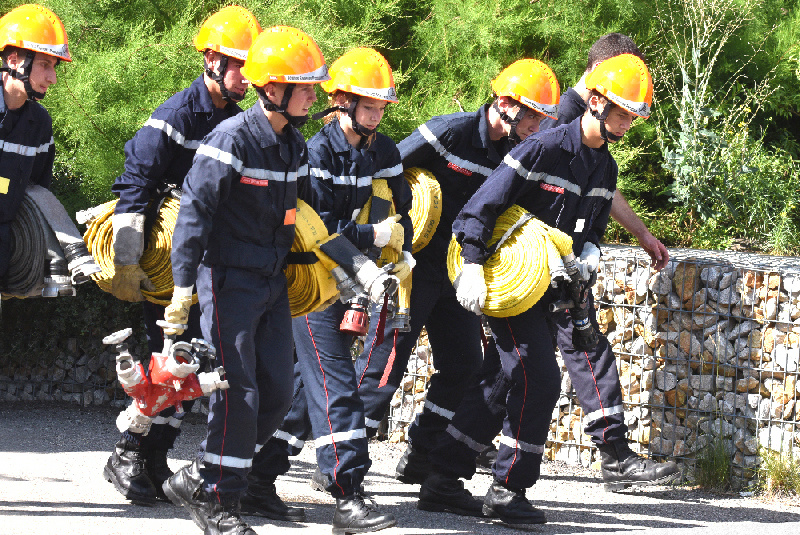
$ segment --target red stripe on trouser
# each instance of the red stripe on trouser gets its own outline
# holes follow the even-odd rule
[[[588,354],[588,352],[584,351],[586,358],[587,363],[590,369],[590,373],[592,377],[597,395],[600,408],[603,412],[603,418],[606,422],[606,426],[603,431],[603,443],[607,442],[605,439],[605,434],[610,424],[606,418],[601,396],[599,392],[599,388],[597,384],[594,372]]]
[[[522,404],[520,410],[520,415],[515,440],[515,447],[514,456],[506,476],[505,483],[508,484],[510,473],[516,461],[518,448],[520,430],[521,430],[523,416],[525,404],[527,397],[527,375],[521,355],[509,321],[507,321],[508,328],[522,369],[525,382],[524,394]]]
[[[358,382],[358,388],[360,388],[369,366],[370,361],[372,353],[376,345],[377,336],[374,336],[372,344],[367,358],[367,362]]]
[[[223,474],[222,458],[224,454],[225,437],[227,432],[228,400],[227,388],[221,391],[224,398],[225,408],[223,422],[223,432],[220,450],[219,473],[219,481],[213,486],[218,499],[219,501],[219,493],[217,489],[218,483],[222,480]],[[210,286],[212,291],[212,297],[214,304],[214,310],[218,333],[220,361],[223,369],[225,368],[224,353],[221,333],[216,294],[214,290],[213,275],[213,269],[209,268],[209,270],[211,277],[211,282]]]
[[[326,415],[331,435],[331,439],[334,449],[334,453],[336,461],[333,477],[334,482],[339,488],[342,494],[345,494],[343,489],[339,484],[337,480],[337,473],[340,462],[338,456],[337,446],[333,436],[332,424],[330,419],[329,404],[329,396],[326,381],[326,376],[322,365],[321,360],[307,315],[306,317],[306,321],[310,337],[315,351],[322,376],[326,399]]]

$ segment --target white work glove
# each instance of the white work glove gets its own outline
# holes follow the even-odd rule
[[[487,291],[483,267],[481,264],[474,264],[465,262],[461,272],[456,278],[453,283],[456,293],[457,300],[466,309],[478,315],[482,314],[482,308],[485,302]]]
[[[411,253],[407,251],[403,251],[403,260],[397,262],[392,269],[391,272],[398,280],[401,283],[411,274],[416,262]]]
[[[357,281],[362,285],[369,296],[370,301],[377,304],[382,304],[386,293],[390,295],[396,292],[399,282],[397,278],[389,273],[386,269],[379,268],[373,261],[366,261],[356,274]]]
[[[399,253],[402,252],[402,247],[404,240],[404,229],[398,222],[402,216],[397,214],[388,218],[377,224],[373,225],[374,235],[374,246],[381,248],[387,246]]]
[[[144,243],[144,228],[145,218],[144,214],[132,213],[124,213],[112,215],[113,241],[115,272],[112,280],[111,293],[119,299],[132,302],[144,301],[144,296],[140,290],[154,291],[155,287],[138,264],[143,253]]]
[[[578,259],[576,259],[576,265],[578,269],[580,280],[587,281],[590,279],[592,273],[596,271],[600,260],[600,250],[594,243],[586,242]]]
[[[192,304],[193,285],[187,288],[176,286],[173,291],[172,301],[170,305],[166,307],[165,311],[164,322],[170,325],[163,327],[164,334],[168,336],[176,336],[181,335],[188,326],[188,320],[190,308]]]

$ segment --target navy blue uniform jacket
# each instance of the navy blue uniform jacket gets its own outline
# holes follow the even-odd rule
[[[359,249],[364,250],[374,246],[374,231],[371,225],[354,223],[357,217],[372,193],[372,179],[386,179],[392,194],[396,213],[403,216],[400,222],[404,229],[404,249],[410,252],[413,235],[413,227],[408,214],[411,207],[411,191],[404,177],[400,154],[394,141],[379,132],[370,146],[359,150],[348,143],[339,121],[335,119],[323,127],[308,143],[311,183],[316,193],[316,203],[313,207],[321,217],[329,233],[340,233]]]
[[[238,105],[230,103],[224,108],[215,108],[202,74],[186,89],[175,94],[157,108],[141,129],[125,145],[125,169],[112,186],[112,192],[120,197],[115,207],[115,213],[144,213],[148,203],[158,190],[169,183],[180,188],[191,166],[195,152],[203,139],[222,121],[242,112]]]
[[[581,144],[580,116],[571,123],[530,136],[512,150],[465,206],[453,224],[453,231],[462,247],[462,255],[468,262],[484,264],[488,256],[487,243],[491,238],[497,218],[513,204],[517,204],[548,225],[556,227],[573,237],[573,251],[577,256],[582,251],[584,243],[588,241],[598,245],[607,225],[618,172],[617,165],[604,143],[599,149],[593,149]]]
[[[447,267],[446,258],[454,220],[464,205],[499,164],[509,149],[507,137],[497,143],[490,141],[486,116],[489,105],[485,105],[475,112],[466,112],[434,117],[419,127],[398,145],[405,169],[417,166],[433,172],[441,187],[443,204],[441,218],[434,235],[429,244],[415,255],[417,262],[415,277],[421,273],[447,279]]]
[[[197,150],[192,167],[184,182],[179,215],[173,239],[172,262],[175,286],[188,287],[195,283],[198,263],[241,268],[270,277],[282,269],[295,235],[294,219],[298,195],[313,206],[313,193],[309,184],[307,147],[302,135],[294,128],[287,126],[283,135],[276,135],[260,105],[256,104],[248,110],[223,122],[205,138]]]
[[[20,206],[28,185],[34,184],[49,188],[52,177],[52,169],[55,151],[52,130],[52,119],[46,110],[37,102],[27,101],[18,110],[8,110],[4,101],[2,84],[0,84],[0,278],[6,273],[10,258],[11,235],[10,226]]]

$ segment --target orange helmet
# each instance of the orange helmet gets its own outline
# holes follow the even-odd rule
[[[322,83],[322,89],[329,93],[339,90],[358,95],[388,102],[397,103],[398,101],[391,67],[383,56],[375,50],[370,48],[356,48],[349,51],[334,62],[330,69],[331,79]]]
[[[227,6],[209,17],[202,25],[194,41],[195,48],[201,52],[208,49],[213,50],[225,55],[244,61],[247,57],[248,51],[255,40],[262,30],[260,25],[254,15],[246,9],[238,6]]]
[[[0,19],[0,51],[7,46],[11,46],[52,56],[68,62],[72,61],[68,48],[66,31],[60,19],[50,10],[42,6],[34,4],[25,4],[14,9]]]
[[[256,86],[263,87],[269,82],[314,84],[329,80],[328,69],[321,50],[314,40],[303,31],[288,26],[276,26],[263,31],[251,46],[244,66],[241,70],[243,76]]]
[[[622,54],[603,61],[592,72],[588,74],[585,81],[587,89],[595,90],[623,109],[640,117],[647,118],[651,112],[650,107],[652,103],[653,89],[653,83],[650,73],[642,59],[632,54]]]
[[[513,63],[501,72],[492,82],[492,89],[497,96],[509,96],[524,105],[553,119],[557,119],[560,96],[560,88],[555,75],[551,69],[541,61],[533,59],[522,59]]]

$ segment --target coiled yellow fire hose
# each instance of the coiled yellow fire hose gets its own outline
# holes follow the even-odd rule
[[[365,204],[356,219],[356,224],[367,224],[373,197],[377,197],[385,200],[390,201],[389,216],[396,214],[392,200],[392,193],[385,179],[373,179],[372,184],[373,191],[372,195]],[[399,309],[410,310],[411,275],[401,282],[398,288],[397,303]],[[389,247],[383,247],[380,258],[376,263],[381,266],[391,263],[395,263],[402,259],[401,255]]]
[[[442,194],[440,186],[434,175],[425,169],[417,168],[409,168],[404,171],[404,175],[411,189],[413,199],[410,214],[414,230],[412,246],[412,253],[416,253],[427,245],[432,238],[438,226],[441,217],[442,207]]]
[[[286,271],[289,298],[292,317],[303,316],[315,311],[322,310],[338,296],[336,283],[330,271],[338,265],[319,250],[319,245],[328,241],[338,235],[329,235],[326,227],[320,217],[307,203],[298,198],[295,225],[295,237],[291,250],[293,252],[314,252],[319,260],[313,263],[305,264],[288,263]]]
[[[142,290],[142,293],[148,301],[163,306],[170,305],[174,285],[172,277],[171,256],[172,239],[180,205],[179,200],[166,196],[159,210],[149,235],[146,247],[140,260],[140,265],[156,288],[153,292]],[[111,293],[111,286],[115,271],[114,266],[113,237],[112,217],[117,200],[112,200],[91,210],[96,216],[87,223],[87,229],[83,237],[89,251],[102,271],[91,276],[102,290]],[[197,303],[197,295],[193,294],[193,303]]]
[[[497,317],[506,317],[518,315],[532,307],[544,294],[550,282],[550,271],[548,256],[559,258],[572,253],[572,238],[558,229],[548,226],[533,217],[514,231],[487,260],[484,265],[484,272],[487,288],[487,295],[483,310],[486,315]],[[528,216],[526,211],[517,205],[513,205],[497,219],[489,246],[496,244],[513,225],[523,217]],[[454,281],[463,268],[460,245],[453,236],[448,251],[448,273],[450,280]]]

